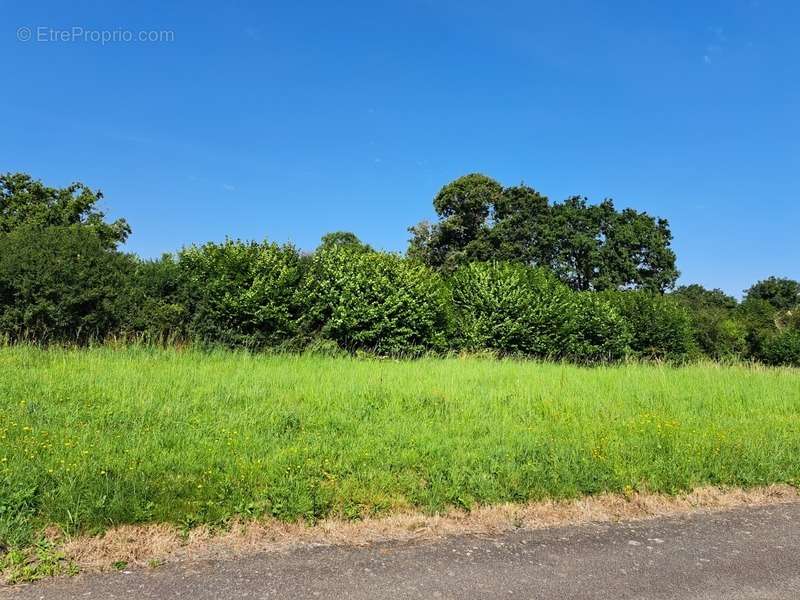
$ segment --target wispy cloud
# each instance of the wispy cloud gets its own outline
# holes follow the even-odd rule
[[[223,189],[227,191],[235,191],[237,187],[231,184],[223,184]]]

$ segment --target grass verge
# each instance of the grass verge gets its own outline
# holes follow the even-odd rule
[[[7,557],[42,540],[44,528],[54,525],[65,535],[96,534],[124,524],[167,523],[188,531],[199,525],[221,527],[235,519],[314,523],[329,518],[351,520],[416,510],[424,514],[498,504],[570,499],[610,492],[629,496],[639,491],[673,495],[703,486],[750,487],[800,483],[800,370],[701,365],[678,368],[648,365],[584,368],[558,364],[454,358],[411,361],[359,360],[310,356],[254,356],[242,353],[158,350],[146,348],[66,350],[20,346],[0,348],[0,543]]]

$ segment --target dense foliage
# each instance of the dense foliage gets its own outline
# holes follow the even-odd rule
[[[796,308],[800,303],[800,282],[785,278],[770,277],[753,285],[746,292],[748,298],[764,300],[768,302],[777,310],[790,310]]]
[[[726,359],[735,358],[744,354],[747,348],[746,328],[736,314],[737,303],[736,299],[719,290],[708,290],[697,284],[682,286],[675,290],[670,296],[682,305],[691,316],[692,334],[695,346],[699,352],[714,359]]]
[[[103,195],[78,183],[62,189],[50,188],[22,173],[0,176],[0,338],[48,343],[82,343],[119,336],[163,343],[183,342],[253,349],[305,349],[415,356],[425,352],[466,351],[587,362],[614,361],[628,357],[676,361],[702,356],[726,360],[753,360],[773,364],[800,364],[800,282],[772,277],[752,285],[741,302],[721,292],[690,284],[665,295],[677,276],[667,222],[629,209],[617,211],[609,200],[595,206],[578,197],[554,205],[527,185],[506,188],[484,175],[471,174],[446,185],[433,200],[440,222],[416,227],[407,257],[376,251],[349,232],[328,233],[314,252],[306,256],[290,245],[232,240],[189,247],[157,260],[142,260],[117,249],[131,231],[123,219],[108,224],[96,205]]]
[[[423,222],[411,228],[409,255],[447,273],[471,261],[500,260],[548,268],[575,290],[600,290],[633,287],[660,292],[672,287],[678,275],[674,252],[669,248],[672,237],[667,221],[631,209],[617,210],[610,198],[595,206],[579,195],[551,205],[546,198],[528,186],[504,188],[497,182],[481,174],[470,174],[445,185],[433,200],[439,221],[433,224]]]
[[[241,346],[257,349],[281,344],[295,336],[300,308],[297,304],[296,292],[301,276],[300,256],[293,247],[266,243],[244,242],[228,240],[221,244],[209,243],[200,247],[189,247],[180,252],[178,275],[183,288],[187,311],[187,331],[190,337],[208,343],[221,343],[230,347]]]
[[[624,357],[627,349],[627,331],[618,314],[606,303],[595,296],[573,292],[545,270],[535,269],[512,263],[471,263],[459,269],[452,278],[453,300],[457,317],[456,344],[468,350],[489,349],[505,355],[533,356],[549,359],[568,359],[578,362],[593,362],[601,360],[616,360]]]
[[[489,349],[506,354],[528,355],[553,358],[563,350],[560,342],[564,328],[564,316],[567,310],[569,291],[548,273],[509,263],[470,263],[459,269],[451,279],[456,317],[456,343],[464,349],[475,350]]]
[[[689,357],[694,349],[693,331],[691,318],[687,310],[674,299],[669,296],[649,293],[645,291],[609,291],[601,294],[618,311],[627,325],[631,334],[630,348],[638,357],[656,359],[679,360]]]
[[[299,292],[305,308],[302,318],[304,330],[311,336],[317,335],[335,342],[348,350],[365,349],[381,354],[415,354],[423,351],[446,349],[450,324],[450,306],[446,287],[440,277],[424,266],[392,254],[369,252],[346,246],[326,247],[314,254]]]
[[[0,333],[14,340],[51,340],[81,342],[94,338],[101,338],[118,329],[123,315],[124,289],[128,284],[133,265],[131,258],[105,247],[102,239],[94,232],[78,226],[53,226],[44,228],[26,225],[0,236]]]
[[[114,248],[117,243],[124,242],[130,233],[130,227],[123,218],[110,223],[104,222],[104,213],[98,210],[96,205],[103,197],[102,192],[94,191],[81,183],[75,183],[65,188],[50,188],[22,173],[0,175],[0,234],[7,233],[23,227],[32,227],[37,228],[79,225],[95,233],[105,247]]]

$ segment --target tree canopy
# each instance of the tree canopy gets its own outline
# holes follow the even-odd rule
[[[753,285],[746,292],[746,299],[758,299],[767,301],[775,308],[779,310],[788,310],[800,306],[800,282],[791,279],[772,276]]]
[[[333,231],[322,236],[320,244],[316,251],[338,247],[344,247],[356,250],[365,251],[372,251],[372,247],[360,240],[356,234],[348,231]]]
[[[101,242],[107,247],[113,247],[126,240],[131,231],[127,222],[122,218],[108,224],[104,219],[104,213],[97,209],[96,205],[103,197],[101,191],[94,191],[82,183],[74,183],[64,188],[52,188],[24,173],[7,173],[0,176],[0,234],[10,232],[21,227],[40,227],[83,225],[94,230]]]
[[[408,254],[439,270],[450,272],[462,264],[477,260],[502,260],[550,269],[575,290],[598,290],[635,288],[661,292],[671,288],[677,278],[676,257],[670,246],[672,235],[667,221],[629,208],[617,210],[610,198],[594,206],[584,197],[576,196],[552,205],[546,197],[526,185],[505,188],[496,181],[482,174],[472,173],[443,186],[432,202],[439,219],[436,223],[423,222],[410,228],[411,237]]]

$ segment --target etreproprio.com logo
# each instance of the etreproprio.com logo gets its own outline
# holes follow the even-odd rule
[[[16,35],[17,40],[21,42],[82,43],[96,43],[101,45],[115,43],[148,43],[171,42],[175,41],[175,33],[171,30],[145,30],[111,29],[94,29],[76,26],[65,29],[43,26],[33,28],[26,26],[17,28]]]

